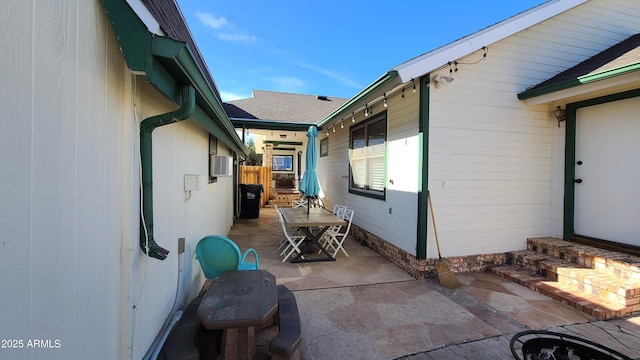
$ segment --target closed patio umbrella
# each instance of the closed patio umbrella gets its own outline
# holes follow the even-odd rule
[[[317,151],[316,140],[318,133],[316,126],[310,126],[306,135],[308,138],[306,153],[305,157],[306,163],[305,171],[301,180],[299,188],[303,195],[307,200],[308,207],[311,198],[317,198],[320,191],[320,188],[316,172]]]

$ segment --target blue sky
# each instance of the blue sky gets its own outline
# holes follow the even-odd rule
[[[371,1],[327,0],[320,2],[284,0],[224,0],[177,0],[198,47],[204,58],[224,101],[250,97],[253,89],[350,98],[390,69],[399,64],[545,2],[544,0],[464,0],[441,2],[424,0],[388,1]]]

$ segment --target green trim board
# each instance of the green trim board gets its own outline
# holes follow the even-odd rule
[[[239,153],[243,158],[249,153],[236,133],[231,121],[226,114],[221,103],[209,85],[202,70],[197,63],[191,50],[187,44],[170,38],[159,36],[149,33],[146,27],[125,0],[103,0],[102,3],[128,68],[132,73],[145,76],[146,80],[166,97],[175,103],[181,104],[181,85],[192,85],[196,90],[196,110],[192,116],[202,127],[218,138],[233,151]]]
[[[428,160],[429,146],[428,142],[429,128],[430,75],[429,73],[420,78],[419,123],[419,144],[418,165],[419,169],[418,188],[417,230],[416,253],[416,258],[420,260],[428,258],[426,249],[427,245],[428,207]]]
[[[368,97],[378,90],[383,86],[387,84],[392,80],[397,79],[398,71],[392,70],[384,74],[340,107],[325,117],[317,126],[320,129],[326,124],[341,113],[346,112],[350,107],[355,106],[359,102]],[[382,97],[382,94],[378,95]]]
[[[602,80],[635,72],[640,70],[640,63],[634,63],[596,73],[580,76],[574,79],[563,81],[555,84],[540,88],[536,88],[519,93],[517,96],[519,100],[525,100],[539,96],[548,94],[563,90],[564,90]]]
[[[272,144],[275,146],[283,145],[294,146],[301,146],[304,144],[301,142],[290,141],[270,140],[264,140],[263,143],[268,144]]]
[[[566,109],[565,162],[564,197],[563,240],[570,240],[571,235],[575,232],[574,224],[575,200],[575,172],[576,150],[577,110],[581,108],[617,101],[640,96],[640,89],[627,91],[573,103],[567,104]]]
[[[313,123],[298,123],[282,122],[274,120],[255,120],[251,119],[231,118],[231,122],[235,128],[254,129],[269,130],[292,131],[298,131],[306,133],[310,126],[317,126]]]

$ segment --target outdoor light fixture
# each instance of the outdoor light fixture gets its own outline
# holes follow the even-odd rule
[[[355,123],[355,112],[352,112],[352,118],[351,119],[352,123]]]
[[[566,120],[566,110],[561,108],[558,104],[557,109],[553,110],[553,114],[556,118],[558,122],[558,127],[560,127],[560,122]]]
[[[433,80],[436,85],[436,86],[442,83],[450,83],[454,81],[454,77],[452,76],[444,76],[437,74],[436,74],[433,79]]]

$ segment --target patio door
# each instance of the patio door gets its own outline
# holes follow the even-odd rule
[[[576,117],[576,143],[574,228],[575,234],[632,245],[640,246],[640,117],[640,97],[626,99],[577,109]]]

